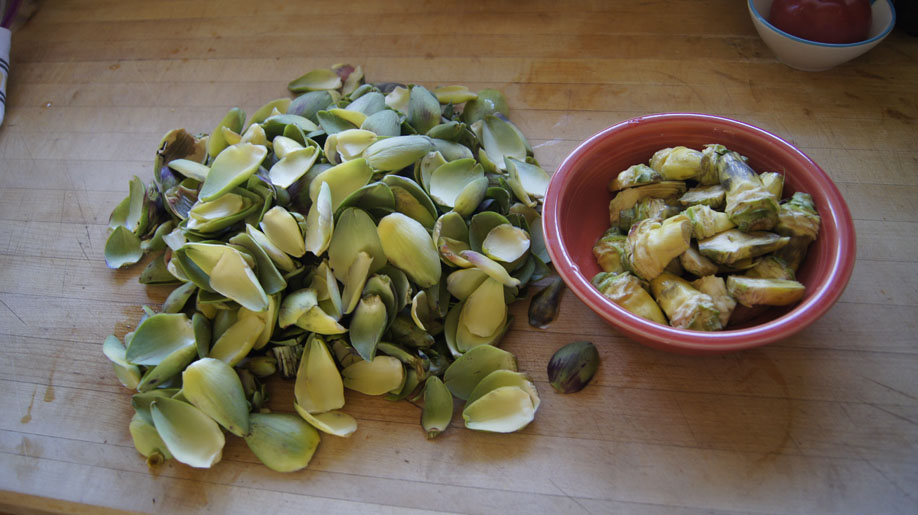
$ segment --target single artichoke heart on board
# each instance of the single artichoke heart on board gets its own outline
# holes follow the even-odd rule
[[[597,349],[590,341],[578,341],[568,344],[556,351],[549,362],[547,371],[550,384],[560,393],[574,393],[580,391],[590,382],[598,368],[599,362],[599,355]]]

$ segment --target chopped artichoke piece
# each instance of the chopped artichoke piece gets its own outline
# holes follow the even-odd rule
[[[747,270],[745,274],[746,277],[759,278],[775,279],[796,280],[795,272],[784,260],[776,256],[766,256],[757,262],[755,266]]]
[[[610,182],[608,189],[612,192],[617,192],[624,189],[639,186],[660,182],[664,179],[661,174],[647,165],[641,164],[631,166],[617,175],[616,179]]]
[[[693,235],[696,239],[701,240],[708,238],[725,231],[733,228],[735,225],[727,214],[723,212],[716,211],[705,205],[696,205],[685,210],[684,214],[690,218],[692,222]]]
[[[800,236],[791,236],[789,243],[774,253],[775,257],[782,259],[792,271],[796,272],[805,258],[811,241],[808,237]]]
[[[778,204],[777,199],[763,185],[759,177],[738,153],[730,151],[721,145],[711,145],[705,148],[702,166],[710,170],[716,170],[726,193],[726,212],[734,223],[744,232],[771,230],[777,224]]]
[[[618,230],[613,228],[607,231],[594,245],[592,251],[600,267],[604,272],[619,273],[625,271],[626,258],[625,257],[625,245],[627,237],[619,233]]]
[[[623,231],[627,232],[634,225],[645,219],[657,219],[662,220],[677,215],[681,210],[679,207],[669,203],[667,200],[655,198],[645,198],[638,201],[633,208],[622,210],[619,215],[619,228]]]
[[[640,280],[629,272],[618,274],[601,273],[593,279],[593,283],[603,295],[631,313],[661,324],[666,325],[667,321],[658,304],[642,285]]]
[[[771,253],[785,246],[790,241],[790,237],[782,237],[774,233],[761,231],[748,233],[737,229],[732,229],[720,233],[713,237],[699,241],[698,245],[700,253],[718,264],[735,265],[741,261]]]
[[[776,199],[781,199],[783,194],[784,180],[784,175],[776,172],[764,172],[758,175],[762,183],[766,190],[770,192]]]
[[[718,264],[718,269],[717,273],[723,275],[731,275],[740,273],[753,268],[761,261],[761,258],[745,258],[747,259],[742,259],[731,264]]]
[[[713,275],[709,275],[699,278],[691,283],[695,288],[703,293],[708,295],[712,298],[715,307],[719,312],[719,317],[722,327],[726,327],[737,303],[728,292],[723,278]]]
[[[646,280],[652,279],[661,273],[670,261],[677,257],[690,247],[692,226],[691,219],[680,213],[661,222],[654,219],[644,220],[630,230],[626,242],[626,255],[630,269],[634,271],[636,275]]]
[[[778,221],[775,231],[786,236],[801,237],[814,242],[818,234],[821,220],[816,210],[812,197],[808,194],[796,191],[791,198],[781,204],[778,213]]]
[[[701,171],[702,152],[682,146],[678,146],[673,148],[668,148],[657,151],[652,157],[650,161],[650,167],[660,173],[664,180],[683,180],[694,179],[698,177]]]
[[[629,188],[619,191],[609,204],[610,225],[614,228],[619,226],[620,211],[633,208],[638,201],[644,198],[675,199],[685,193],[686,189],[685,183],[680,181],[664,181],[664,182]]]
[[[760,305],[781,306],[792,304],[802,299],[805,293],[805,286],[797,281],[778,279],[753,278],[738,276],[729,276],[726,283],[728,292],[741,304],[748,307]]]
[[[680,261],[681,253],[680,257],[674,258],[668,263],[664,269],[664,272],[668,272],[678,276],[684,275],[685,271]]]
[[[657,301],[670,320],[670,325],[678,328],[711,331],[723,329],[719,312],[710,296],[694,288],[690,283],[679,277],[668,273],[662,273],[651,282],[651,288]]]
[[[679,256],[680,262],[684,270],[698,277],[716,274],[719,267],[699,252],[696,247],[690,246],[684,253]]]
[[[702,186],[689,189],[686,193],[679,198],[679,203],[683,206],[688,207],[696,205],[704,205],[716,209],[721,209],[725,206],[726,193],[723,187],[719,184]]]

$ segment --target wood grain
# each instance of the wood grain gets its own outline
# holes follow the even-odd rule
[[[0,342],[0,510],[18,513],[194,512],[361,513],[915,513],[918,509],[918,339],[918,41],[896,30],[870,53],[826,73],[804,73],[779,64],[755,34],[744,3],[733,0],[594,1],[496,0],[306,2],[61,0],[44,3],[34,18],[14,36],[6,121],[0,129]],[[151,471],[134,449],[127,428],[131,415],[130,393],[120,386],[100,348],[105,335],[128,333],[142,314],[141,305],[159,306],[172,288],[138,284],[137,269],[107,270],[102,256],[110,210],[126,193],[131,176],[148,177],[157,142],[172,127],[207,132],[233,105],[252,112],[267,101],[287,95],[286,82],[307,70],[337,62],[362,64],[370,80],[499,88],[509,96],[512,118],[529,138],[541,163],[552,171],[579,142],[616,121],[651,112],[694,111],[734,117],[765,128],[797,144],[835,179],[853,214],[859,242],[855,272],[841,300],[817,323],[789,339],[752,351],[702,358],[673,355],[645,348],[614,331],[567,292],[559,319],[544,331],[526,325],[526,301],[511,306],[516,321],[503,343],[536,382],[544,400],[535,422],[516,434],[498,435],[466,431],[458,420],[437,440],[427,441],[419,426],[420,408],[348,392],[346,411],[358,418],[359,430],[349,439],[325,437],[308,470],[284,475],[264,468],[238,437],[229,439],[222,463],[206,471],[172,462]],[[601,351],[602,367],[588,388],[573,396],[556,395],[546,381],[545,363],[559,346],[575,339],[591,339]],[[276,378],[268,383],[272,409],[290,412],[291,384]]]

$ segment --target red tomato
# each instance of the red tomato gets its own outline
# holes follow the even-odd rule
[[[769,16],[769,22],[780,30],[801,38],[824,43],[853,43],[867,39],[871,22],[871,10],[869,0],[773,0]]]

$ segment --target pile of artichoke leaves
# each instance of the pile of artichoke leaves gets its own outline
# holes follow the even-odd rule
[[[130,430],[135,446],[151,465],[173,458],[192,467],[210,467],[221,459],[226,432],[243,438],[255,455],[272,470],[293,471],[307,466],[323,433],[345,438],[357,429],[357,421],[344,411],[344,388],[389,399],[422,402],[421,426],[431,439],[451,424],[454,399],[466,401],[461,415],[467,428],[510,433],[532,422],[540,400],[533,381],[517,370],[516,357],[497,346],[513,322],[506,305],[523,296],[526,285],[551,273],[541,231],[541,204],[549,179],[520,130],[509,120],[506,99],[496,89],[473,92],[461,85],[427,89],[419,85],[365,83],[360,66],[340,65],[311,71],[287,85],[295,97],[272,100],[250,116],[233,107],[208,135],[193,135],[180,128],[167,133],[156,151],[153,182],[131,179],[128,196],[113,211],[104,255],[109,268],[127,267],[153,255],[140,277],[142,284],[176,284],[159,312],[145,305],[143,319],[122,340],[110,335],[102,346],[123,386],[135,390]],[[274,375],[294,380],[295,403],[287,413],[268,410],[265,379]]]

